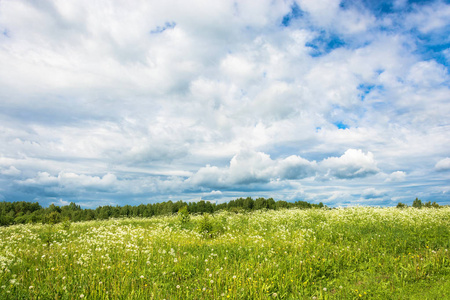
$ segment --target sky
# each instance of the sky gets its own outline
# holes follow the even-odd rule
[[[45,206],[50,204],[63,205],[74,202],[87,209],[107,205],[135,205],[167,201],[187,201],[209,200],[220,203],[241,197],[271,197],[275,200],[321,202],[332,207],[360,205],[392,206],[400,202],[411,204],[415,198],[450,205],[450,1],[252,0],[128,1],[0,0],[0,201],[33,201]]]

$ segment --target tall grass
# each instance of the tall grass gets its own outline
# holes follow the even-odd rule
[[[176,216],[145,219],[125,219],[53,225],[19,225],[0,228],[0,299],[285,299],[443,299],[450,294],[450,208],[436,209],[423,209],[367,208],[356,208],[327,210],[323,209],[303,210],[258,211],[246,214],[218,213],[206,220],[203,216],[192,216],[188,222],[181,222]],[[207,228],[210,232],[202,232],[200,228]],[[205,226],[204,222],[211,222],[211,227]]]

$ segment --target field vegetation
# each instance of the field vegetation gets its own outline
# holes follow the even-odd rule
[[[146,218],[127,218],[78,222],[67,221],[56,224],[21,224],[0,228],[0,299],[288,299],[445,299],[450,293],[450,208],[381,208],[357,207],[341,209],[287,209],[240,212],[220,211],[213,214],[192,214],[185,208],[175,215]]]

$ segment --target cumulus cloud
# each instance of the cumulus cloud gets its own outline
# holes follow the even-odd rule
[[[293,155],[279,161],[278,162],[275,168],[275,174],[278,174],[281,179],[301,179],[309,177],[315,175],[317,165],[315,161],[311,162],[305,159],[298,156]]]
[[[441,160],[436,163],[435,168],[438,171],[446,171],[450,170],[450,158],[448,157]]]
[[[361,150],[352,149],[348,149],[342,156],[338,157],[331,157],[324,160],[320,163],[321,168],[326,169],[324,177],[328,179],[332,178],[343,179],[350,179],[366,177],[370,175],[374,175],[380,171],[377,167],[377,165],[373,155],[370,151],[366,154]]]
[[[219,188],[229,186],[228,177],[225,171],[218,168],[219,167],[213,166],[207,165],[207,166],[200,168],[193,176],[188,179],[189,183],[193,184],[195,186],[206,186],[212,188]]]
[[[392,172],[386,180],[388,182],[400,182],[405,181],[406,177],[406,173],[402,171],[394,171],[396,172]]]
[[[265,182],[269,181],[271,176],[273,173],[273,162],[269,155],[259,152],[254,152],[244,151],[236,155],[232,158],[230,162],[229,173],[229,178],[232,183],[241,184],[245,184],[261,182]]]
[[[229,166],[225,168],[221,168],[214,166],[207,166],[198,170],[192,177],[187,180],[191,184],[212,188],[221,187],[229,187],[235,185],[243,185],[265,183],[276,180],[298,180],[308,178],[316,178],[320,180],[343,179],[351,179],[362,178],[379,173],[380,171],[377,167],[372,152],[363,153],[362,150],[348,149],[341,157],[330,157],[323,160],[318,163],[293,155],[286,158],[271,159],[269,155],[261,152],[248,151],[244,151],[234,156],[231,160]]]
[[[284,159],[280,159],[272,160],[269,155],[261,152],[250,151],[246,150],[236,154],[231,160],[228,167],[224,168],[220,168],[215,166],[207,166],[199,169],[192,177],[188,179],[188,182],[195,185],[210,187],[228,187],[235,185],[261,184],[270,182],[272,180],[281,180],[302,179],[315,175],[316,162],[311,162],[298,156],[290,156]]]

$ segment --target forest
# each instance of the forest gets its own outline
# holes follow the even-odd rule
[[[15,202],[0,202],[0,226],[4,226],[16,224],[38,223],[49,224],[54,224],[65,221],[77,222],[81,221],[100,220],[105,220],[111,218],[142,217],[147,217],[169,215],[176,214],[181,208],[186,207],[189,213],[194,214],[213,213],[221,210],[225,210],[233,212],[252,211],[264,209],[275,210],[283,208],[300,208],[304,209],[324,207],[323,203],[313,204],[303,201],[289,202],[280,200],[276,201],[272,198],[260,198],[254,199],[249,197],[245,198],[240,198],[224,203],[218,204],[204,200],[196,202],[170,201],[148,204],[142,204],[135,206],[128,205],[122,206],[100,206],[95,209],[84,209],[73,202],[65,206],[59,206],[52,204],[48,207],[43,207],[37,202],[27,202],[23,201]]]

